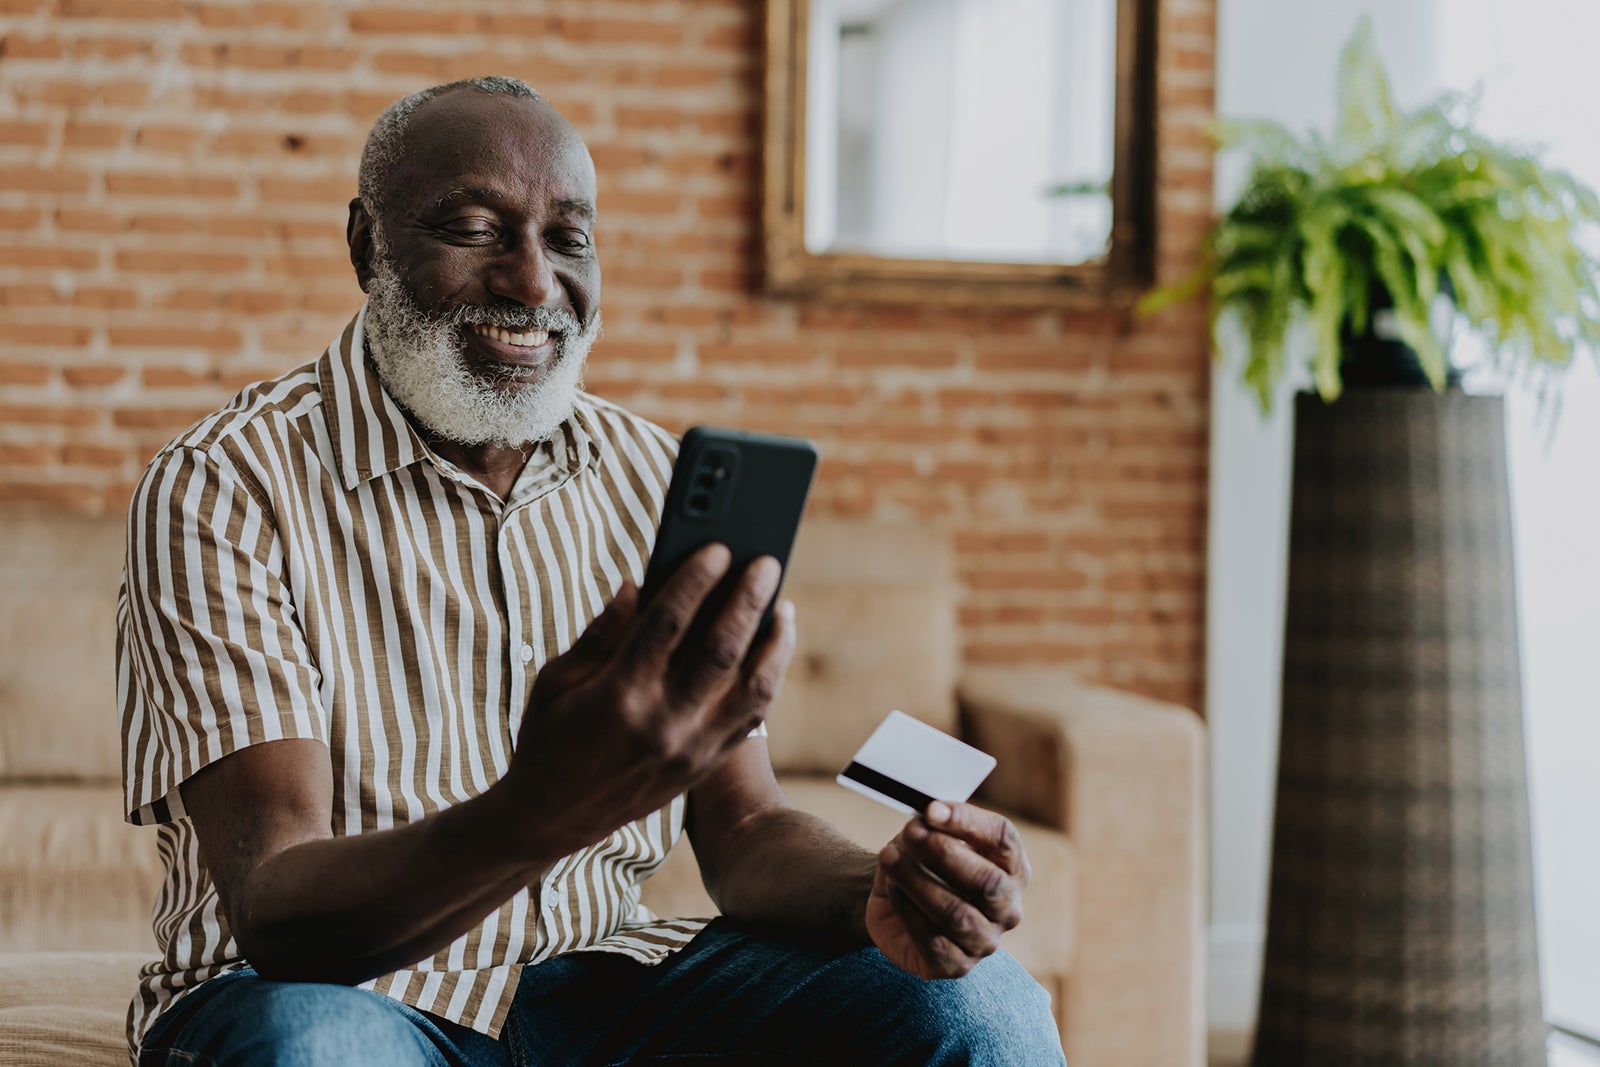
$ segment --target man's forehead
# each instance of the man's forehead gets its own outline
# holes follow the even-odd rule
[[[430,206],[446,200],[470,197],[482,201],[511,196],[531,183],[544,187],[558,200],[573,206],[586,203],[591,214],[595,191],[593,167],[586,147],[574,128],[545,100],[461,89],[427,102],[413,113],[405,135],[403,155],[391,173],[391,181]]]

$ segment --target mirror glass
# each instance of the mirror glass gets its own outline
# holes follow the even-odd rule
[[[1105,258],[1113,220],[1110,186],[1115,151],[1116,0],[810,0],[807,38],[804,241],[809,253],[852,252],[903,258],[1076,264]]]

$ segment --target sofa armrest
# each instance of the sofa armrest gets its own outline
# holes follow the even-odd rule
[[[1205,855],[1204,728],[1190,710],[1124,692],[1085,684],[1064,671],[1045,668],[971,670],[961,682],[962,725],[965,738],[1000,761],[979,798],[1065,831],[1077,855],[1079,913],[1077,951],[1071,963],[1063,1014],[1069,1063],[1199,1067],[1204,1057],[1203,927]]]

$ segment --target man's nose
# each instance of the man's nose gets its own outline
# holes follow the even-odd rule
[[[548,255],[537,237],[531,237],[517,243],[500,258],[488,282],[489,288],[494,295],[531,307],[541,306],[557,301],[560,287]]]

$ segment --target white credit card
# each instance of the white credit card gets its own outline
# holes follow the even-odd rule
[[[933,800],[957,803],[966,801],[997,764],[991,756],[895,709],[888,715],[858,751],[850,765],[835,779],[839,784],[897,810],[914,815],[922,814]]]

